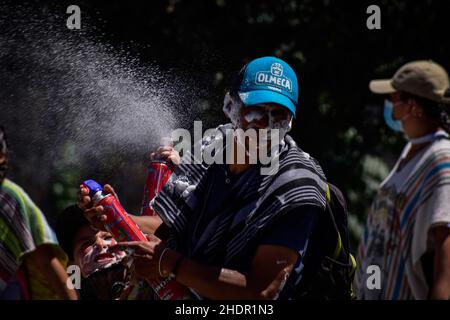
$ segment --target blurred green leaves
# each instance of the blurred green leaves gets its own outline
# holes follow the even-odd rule
[[[76,203],[76,196],[80,182],[80,173],[82,169],[82,166],[75,147],[75,144],[68,140],[61,148],[60,155],[54,163],[52,178],[50,179],[51,187],[51,191],[49,196],[51,200],[51,211],[58,213],[63,211],[67,207]]]

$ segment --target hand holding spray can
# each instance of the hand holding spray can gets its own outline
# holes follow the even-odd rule
[[[148,165],[147,170],[147,174],[141,211],[141,215],[146,216],[157,216],[156,212],[151,208],[150,203],[153,199],[161,190],[167,182],[172,174],[174,169],[173,164],[162,159],[152,159]],[[192,299],[189,295],[187,288],[177,282],[170,276],[161,282],[152,286],[155,291],[162,300],[183,300]],[[160,146],[173,146],[172,142],[170,138],[162,138],[160,142]]]
[[[110,194],[105,194],[103,189],[95,180],[87,180],[83,182],[83,186],[89,189],[89,195],[92,199],[95,205],[101,205],[104,209],[104,213],[107,218],[105,222],[105,227],[114,237],[118,242],[129,241],[147,241],[147,238],[137,225],[126,212],[114,195]]]
[[[111,194],[105,194],[102,187],[95,180],[87,180],[83,182],[83,186],[89,189],[89,194],[95,205],[99,205],[103,206],[105,214],[107,218],[105,222],[106,229],[111,233],[118,242],[129,241],[148,241],[146,237],[136,224],[125,211],[117,199]],[[161,300],[178,300],[189,299],[188,289],[169,276],[168,278],[162,279],[160,283],[155,282],[150,284],[155,292]]]
[[[141,215],[146,216],[155,216],[156,214],[152,208],[151,209],[150,203],[153,199],[161,190],[165,184],[166,184],[173,172],[173,165],[165,160],[159,159],[154,159],[148,164],[146,181],[144,189],[144,193],[141,211]],[[161,138],[161,146],[172,146],[172,141],[167,138]]]

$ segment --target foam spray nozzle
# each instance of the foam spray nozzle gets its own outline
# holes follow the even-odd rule
[[[94,180],[90,180],[83,181],[83,185],[89,189],[89,195],[91,198],[97,193],[100,191],[103,192],[103,188],[99,183]]]

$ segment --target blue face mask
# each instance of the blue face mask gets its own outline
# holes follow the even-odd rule
[[[393,130],[397,132],[403,132],[403,128],[401,120],[394,120],[392,116],[393,112],[393,104],[389,100],[385,100],[384,105],[384,118],[387,125]]]

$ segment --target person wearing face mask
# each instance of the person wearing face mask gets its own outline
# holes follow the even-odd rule
[[[259,157],[248,150],[246,160],[240,163],[235,159],[228,163],[198,164],[192,161],[191,154],[183,156],[167,184],[150,205],[159,216],[159,223],[144,223],[145,217],[134,218],[144,232],[153,232],[157,226],[157,236],[146,242],[134,242],[120,243],[120,247],[134,248],[135,277],[153,281],[169,276],[188,288],[194,298],[219,299],[293,299],[294,289],[305,280],[306,271],[315,269],[323,257],[319,252],[310,252],[308,244],[312,234],[317,233],[318,218],[324,213],[326,204],[326,178],[318,162],[299,148],[287,133],[295,116],[298,99],[298,84],[295,72],[286,62],[274,57],[263,57],[251,61],[239,73],[224,101],[223,110],[232,123],[220,126],[200,143],[206,148],[213,141],[225,137],[227,128],[232,132],[265,129],[265,136],[257,138],[257,149],[269,144],[274,156],[279,158],[278,170],[269,175],[260,174],[261,164],[250,163],[249,159]],[[92,207],[92,202],[85,190],[80,189],[78,204],[92,224],[100,228],[103,217],[101,207]],[[180,159],[171,146],[158,149],[156,155],[165,159]],[[279,129],[279,138],[268,142],[268,137],[276,134]]]
[[[55,231],[60,245],[67,254],[69,258],[69,265],[73,265],[78,266],[81,273],[81,277],[80,288],[77,288],[79,296],[81,300],[146,300],[153,299],[153,293],[150,287],[143,282],[131,282],[130,271],[127,265],[127,253],[116,246],[117,243],[110,233],[105,231],[94,230],[90,225],[83,215],[83,211],[75,205],[66,208],[63,212],[58,215]]]
[[[0,127],[0,254],[0,300],[42,300],[65,299],[76,300],[77,296],[74,290],[70,289],[66,286],[67,275],[65,267],[68,258],[61,249],[52,230],[43,214],[22,188],[6,177],[6,172],[9,165],[9,154],[6,135],[2,127]]]
[[[450,126],[450,98],[449,79],[445,70],[434,61],[415,61],[402,66],[390,80],[373,80],[369,85],[372,92],[387,95],[384,112],[386,124],[396,132],[404,134],[408,141],[396,164],[386,179],[382,182],[369,212],[365,229],[358,250],[358,272],[355,279],[358,297],[364,299],[450,299],[450,142],[449,138]],[[371,265],[379,266],[381,273],[380,284],[375,287],[369,285],[371,273],[366,272]]]

